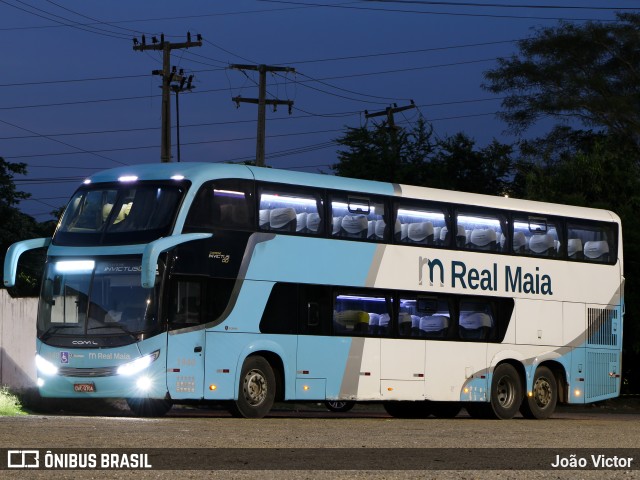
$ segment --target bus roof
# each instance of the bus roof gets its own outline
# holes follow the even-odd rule
[[[206,181],[218,178],[232,178],[253,179],[261,181],[373,194],[434,201],[464,205],[534,213],[545,215],[558,215],[604,221],[621,222],[615,213],[606,210],[509,198],[497,195],[487,195],[382,182],[356,179],[325,174],[318,174],[278,169],[229,164],[183,162],[175,163],[145,164],[114,168],[93,174],[84,183],[116,182],[123,177],[135,177],[139,180],[188,180],[197,188]]]

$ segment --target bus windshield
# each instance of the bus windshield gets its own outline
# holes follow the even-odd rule
[[[94,336],[111,336],[130,337],[131,342],[135,341],[140,333],[154,331],[158,328],[156,290],[142,288],[140,278],[141,272],[140,260],[80,260],[52,259],[46,268],[40,300],[38,319],[38,335],[44,341],[53,336],[85,335]]]
[[[186,188],[179,184],[132,184],[125,183],[106,186],[85,187],[76,192],[69,203],[54,238],[54,243],[60,245],[88,245],[145,243],[169,234],[181,199]]]

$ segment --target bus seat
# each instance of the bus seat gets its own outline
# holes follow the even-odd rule
[[[596,261],[605,262],[609,261],[609,247],[607,241],[601,240],[603,241],[589,241],[585,242],[584,247],[584,255],[587,259]]]
[[[412,323],[412,316],[404,311],[399,314],[399,332],[400,336],[406,337],[411,335]]]
[[[269,222],[270,230],[296,232],[296,213],[293,207],[284,207],[282,208],[276,208],[271,211]]]
[[[374,220],[370,220],[369,222],[368,220],[367,234],[367,238],[372,239],[374,239],[375,235],[375,222]]]
[[[445,227],[442,227],[440,231],[439,242],[440,245],[446,245],[448,242],[448,227],[444,226]]]
[[[307,231],[307,221],[308,215],[305,211],[296,215],[296,232],[301,233],[303,233]]]
[[[582,240],[579,238],[572,238],[567,240],[567,249],[568,257],[572,259],[583,259],[583,251]]]
[[[261,209],[259,212],[259,228],[264,229],[268,229],[269,227],[271,210],[267,209]]]
[[[374,334],[372,335],[377,335],[379,332],[380,314],[374,313],[369,313],[369,333]]]
[[[421,337],[441,338],[445,336],[449,323],[449,318],[442,315],[432,315],[428,316],[424,316],[420,318],[419,328]]]
[[[111,203],[105,203],[102,208],[102,219],[103,223],[107,218],[113,207],[113,204]]]
[[[341,229],[341,225],[343,217],[341,216],[337,216],[339,217],[333,217],[332,224],[332,234],[335,235],[339,235]]]
[[[410,224],[402,224],[401,227],[401,236],[400,240],[403,242],[406,241],[406,240],[408,236],[408,225]]]
[[[442,227],[434,227],[434,243],[436,244],[440,244],[440,236]]]
[[[527,240],[525,234],[522,232],[514,232],[512,246],[513,244],[513,249],[514,253],[524,253],[527,245]]]
[[[412,324],[411,327],[411,332],[412,336],[419,336],[420,332],[420,321],[421,317],[416,315],[411,315]]]
[[[422,244],[428,244],[432,243],[434,235],[432,222],[420,222],[418,223],[412,223],[408,225],[407,234],[408,241],[411,243]]]
[[[320,228],[321,220],[319,213],[312,212],[314,213],[308,213],[306,220],[306,227],[308,232],[314,233],[318,233]]]
[[[529,241],[529,248],[534,254],[541,255],[549,255],[555,252],[555,248],[554,241],[553,237],[549,234],[536,234],[532,235]]]
[[[341,227],[341,236],[352,238],[366,238],[368,227],[368,223],[367,218],[363,215],[347,215],[342,218]]]
[[[470,236],[470,242],[471,248],[478,250],[489,251],[494,251],[496,248],[496,232],[489,228],[485,229],[472,229]]]
[[[481,340],[487,338],[493,326],[491,316],[487,313],[471,311],[461,311],[459,319],[459,336],[463,339],[474,339]]]
[[[386,224],[384,220],[379,220],[375,221],[375,227],[374,232],[375,238],[379,240],[383,240],[385,236]]]
[[[379,315],[379,334],[382,335],[386,335],[388,332],[390,321],[390,317],[388,313],[384,313]]]
[[[464,247],[466,243],[467,238],[465,229],[462,225],[458,225],[457,230],[456,239],[456,243],[458,247]]]

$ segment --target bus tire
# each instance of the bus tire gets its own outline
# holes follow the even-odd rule
[[[492,411],[495,418],[507,420],[513,418],[518,411],[522,403],[523,395],[523,391],[521,379],[515,367],[507,363],[504,363],[497,366],[494,370],[492,378],[490,402]]]
[[[427,418],[431,415],[430,402],[424,401],[389,401],[383,402],[383,406],[386,412],[393,417],[409,419]]]
[[[274,404],[276,391],[276,385],[275,376],[272,367],[266,359],[260,356],[251,356],[246,359],[242,368],[239,387],[238,398],[235,402],[235,413],[244,418],[262,418],[268,414]]]
[[[436,401],[430,401],[429,404],[429,409],[432,414],[437,418],[455,418],[462,409],[462,405],[458,402]]]
[[[325,406],[329,411],[343,413],[350,411],[355,405],[355,401],[348,401],[333,400],[329,401],[324,401]]]
[[[532,393],[531,397],[525,396],[520,407],[520,411],[525,418],[534,419],[547,419],[554,413],[557,402],[558,392],[557,381],[552,371],[545,366],[541,366],[536,369],[533,381]]]
[[[130,409],[136,416],[143,417],[160,417],[165,415],[172,407],[172,401],[165,399],[137,398],[129,398],[126,400]]]

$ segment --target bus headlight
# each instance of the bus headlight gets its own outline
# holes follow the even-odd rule
[[[152,353],[148,355],[139,358],[131,362],[129,362],[119,366],[117,369],[117,374],[127,376],[133,375],[142,371],[151,365],[159,356],[161,350],[157,350]]]
[[[38,354],[37,353],[35,360],[36,366],[38,371],[45,375],[56,375],[58,372],[58,367]]]

